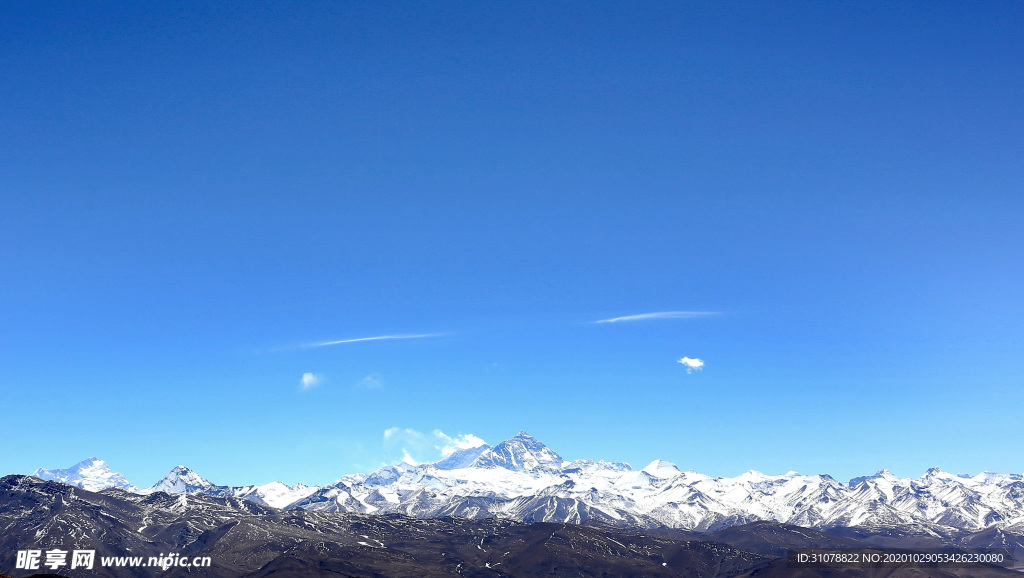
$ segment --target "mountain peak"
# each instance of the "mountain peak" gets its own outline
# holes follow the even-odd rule
[[[200,476],[194,471],[187,467],[182,465],[177,465],[163,478],[147,490],[149,492],[161,491],[171,493],[196,493],[202,490],[207,490],[215,487],[215,485]]]
[[[865,481],[872,480],[884,480],[890,483],[898,483],[900,479],[885,468],[883,468],[878,470],[875,474],[868,476],[862,476],[851,479],[848,485],[854,487]]]
[[[669,478],[681,473],[677,466],[677,465],[671,462],[659,459],[656,459],[641,470],[652,476],[658,478]]]
[[[41,479],[56,481],[91,491],[99,491],[112,487],[134,492],[138,489],[128,482],[122,474],[112,471],[106,462],[93,456],[91,456],[68,468],[52,470],[41,468],[37,469],[33,476]]]
[[[103,460],[93,456],[91,456],[81,461],[66,469],[70,470],[74,469],[83,470],[87,468],[104,468],[108,467],[107,463]]]
[[[471,465],[478,467],[496,466],[515,471],[529,471],[539,469],[560,469],[564,462],[563,458],[532,436],[521,430],[515,437],[504,441],[492,448],[485,450]]]

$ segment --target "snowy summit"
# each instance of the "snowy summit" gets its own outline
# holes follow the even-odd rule
[[[51,470],[42,468],[37,469],[33,476],[45,480],[52,480],[75,486],[90,491],[99,491],[111,487],[133,492],[138,492],[137,488],[131,484],[119,473],[112,471],[106,462],[95,457],[90,457],[68,468]]]

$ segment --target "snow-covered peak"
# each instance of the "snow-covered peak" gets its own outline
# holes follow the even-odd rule
[[[396,464],[382,467],[367,475],[363,483],[369,486],[375,486],[392,484],[401,478],[404,473],[415,469],[415,467],[411,466],[405,462],[400,462]]]
[[[52,470],[40,468],[33,474],[37,478],[56,481],[81,488],[90,491],[98,491],[112,487],[134,492],[138,491],[136,487],[131,484],[119,473],[112,471],[106,462],[95,457],[90,457],[68,468]]]
[[[671,478],[681,473],[678,467],[674,463],[664,460],[656,459],[641,470],[656,478]]]
[[[1004,474],[989,472],[985,471],[970,478],[975,484],[986,485],[1009,483],[1011,482],[1024,480],[1024,476],[1020,474]]]
[[[174,468],[163,478],[151,487],[146,490],[146,493],[161,491],[172,493],[197,493],[217,487],[215,485],[200,476],[192,470],[182,465],[179,465]]]
[[[937,467],[933,467],[928,469],[920,479],[923,482],[947,482],[952,480],[961,481],[961,477],[944,471]]]
[[[937,467],[929,467],[925,474],[921,478],[922,480],[926,480],[930,478],[941,480],[948,478],[955,478],[951,473],[947,473],[943,471]]]
[[[276,508],[283,508],[294,502],[306,497],[321,489],[316,486],[307,486],[304,484],[298,483],[293,486],[289,486],[281,482],[276,481],[255,487],[251,492],[242,495],[239,497],[245,497],[251,500],[257,496],[261,502]],[[237,491],[235,495],[239,495]]]
[[[484,452],[471,464],[475,467],[482,467],[495,466],[516,471],[529,471],[539,469],[549,469],[556,470],[560,469],[564,461],[559,455],[524,431],[520,431],[518,435]]]
[[[865,481],[872,480],[881,480],[889,483],[890,484],[894,484],[904,482],[885,468],[878,470],[874,475],[856,477],[850,480],[849,485],[851,488],[856,486]]]
[[[460,449],[453,452],[441,460],[432,464],[437,468],[443,470],[450,470],[468,467],[484,453],[492,448],[487,443],[482,445],[470,448]]]
[[[733,478],[735,480],[742,483],[755,483],[765,481],[772,477],[757,470],[752,469]]]

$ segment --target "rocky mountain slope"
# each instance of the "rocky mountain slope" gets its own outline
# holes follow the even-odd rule
[[[784,575],[786,561],[777,554],[792,547],[868,547],[862,541],[769,522],[731,528],[720,533],[700,536],[677,530],[648,531],[610,528],[603,526],[550,523],[525,524],[501,519],[476,520],[448,517],[422,519],[400,516],[276,509],[239,498],[153,492],[145,495],[111,488],[98,493],[25,475],[0,477],[0,572],[19,578],[34,572],[15,568],[16,551],[28,549],[95,549],[98,563],[92,571],[61,568],[61,576],[204,576],[208,577],[373,576],[677,576],[706,577]],[[1016,571],[994,567],[920,569],[907,566],[879,571],[830,571],[807,569],[801,576],[1020,576]],[[101,564],[103,558],[124,556],[157,557],[171,552],[190,557],[210,557],[211,565],[198,573],[179,568],[121,567]]]
[[[349,474],[324,487],[272,483],[259,486],[216,486],[182,465],[174,468],[164,479],[142,493],[161,491],[185,494],[243,498],[259,504],[296,510],[369,514],[399,514],[421,518],[455,516],[476,519],[504,519],[527,522],[598,523],[625,528],[668,528],[707,533],[760,520],[821,529],[847,529],[867,536],[894,529],[909,535],[934,536],[988,530],[1016,535],[1024,534],[1024,476],[1017,474],[952,475],[933,468],[917,479],[899,478],[884,470],[843,483],[827,475],[767,475],[753,470],[732,478],[709,476],[692,471],[682,471],[670,462],[656,460],[639,471],[624,463],[584,460],[568,461],[524,431],[492,448],[486,445],[457,451],[437,463],[414,465],[402,462],[367,474]],[[87,486],[79,487],[102,488],[100,480]]]

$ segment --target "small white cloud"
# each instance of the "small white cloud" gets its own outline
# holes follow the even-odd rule
[[[719,312],[707,311],[665,311],[663,312],[656,312],[632,315],[612,318],[595,321],[594,323],[614,323],[666,319],[682,319],[703,317],[717,315]]]
[[[698,358],[690,358],[685,356],[677,362],[687,367],[687,374],[691,373],[695,370],[699,371],[703,369],[705,362]]]
[[[357,387],[367,389],[380,389],[384,385],[380,375],[375,373],[371,373],[360,380],[356,385]]]
[[[301,386],[303,390],[307,390],[320,384],[322,380],[321,377],[311,372],[307,372],[302,375],[301,380]]]

